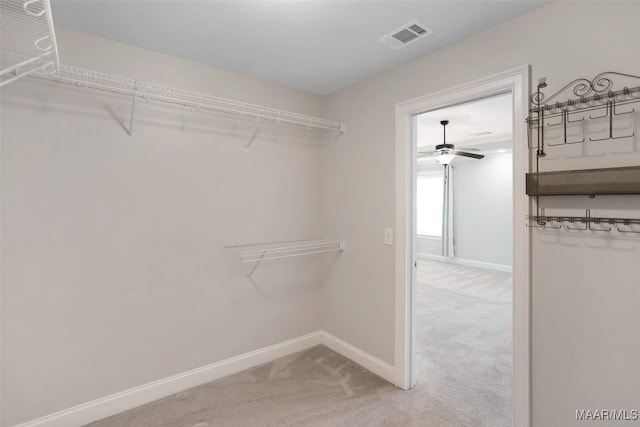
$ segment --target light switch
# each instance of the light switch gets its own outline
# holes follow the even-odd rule
[[[385,228],[384,231],[384,244],[387,245],[393,245],[393,229],[391,228]]]

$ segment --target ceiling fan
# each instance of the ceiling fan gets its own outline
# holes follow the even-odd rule
[[[469,151],[479,151],[478,149],[472,148],[467,148],[468,151],[458,150],[451,144],[446,144],[446,126],[450,122],[447,120],[443,120],[439,122],[443,127],[443,143],[436,146],[434,151],[424,152],[418,152],[418,159],[434,157],[443,165],[448,165],[457,156],[467,157],[478,160],[484,158],[484,155],[470,152]]]

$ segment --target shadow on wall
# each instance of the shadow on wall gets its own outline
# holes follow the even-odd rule
[[[310,291],[320,291],[341,255],[340,253],[333,253],[317,254],[308,256],[241,265],[235,251],[227,249],[227,262],[230,280],[228,286],[232,287],[232,300],[234,305],[240,305],[260,300],[277,298],[294,295],[298,293],[304,294]]]

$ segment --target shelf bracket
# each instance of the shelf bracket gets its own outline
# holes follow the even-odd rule
[[[130,119],[129,129],[128,131],[129,141],[133,141],[133,130],[134,122],[135,110],[137,98],[137,93],[134,92],[132,102],[131,112]]]
[[[252,277],[255,271],[260,264],[266,253],[266,252],[267,251],[263,252],[259,259],[258,259],[253,267],[247,276],[248,280],[249,280],[252,282],[253,282]]]
[[[254,127],[244,147],[244,152],[246,153],[248,152],[250,147],[256,136],[259,129],[259,123],[260,119],[258,118]]]

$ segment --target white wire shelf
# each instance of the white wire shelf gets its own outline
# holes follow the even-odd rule
[[[224,113],[256,120],[258,122],[269,122],[275,124],[283,123],[298,126],[306,127],[307,129],[331,131],[343,133],[345,129],[345,123],[282,110],[196,92],[175,88],[85,69],[60,63],[57,73],[51,74],[41,70],[35,72],[30,76],[69,84],[80,88],[104,91],[131,96],[135,99],[165,104],[172,106],[187,107],[198,111]],[[1,53],[3,60],[17,62],[24,60],[22,56],[3,51]]]
[[[260,262],[305,256],[331,252],[342,253],[345,249],[345,241],[336,240],[314,239],[316,240],[306,240],[286,241],[224,246],[228,249],[242,249],[239,255],[241,265],[249,264],[254,266],[247,274],[247,276],[250,280]]]
[[[242,264],[295,257],[311,255],[320,253],[344,251],[344,241],[335,241],[319,240],[317,241],[307,241],[303,242],[272,245],[258,249],[249,250],[241,252],[240,257],[240,261]]]
[[[25,76],[39,72],[43,74],[55,74],[59,66],[57,45],[49,0],[0,0],[0,48],[4,51],[13,53],[15,55],[3,55],[0,59],[0,87],[4,86]]]

